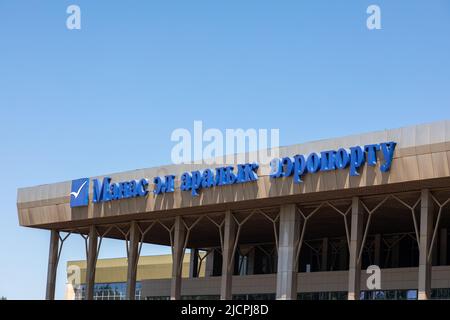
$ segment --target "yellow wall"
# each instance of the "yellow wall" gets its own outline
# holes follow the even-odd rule
[[[172,277],[172,259],[171,255],[159,255],[157,256],[141,256],[138,264],[137,281],[153,279],[167,279]],[[112,259],[101,259],[97,260],[95,283],[102,283],[127,282],[127,258],[114,258]],[[67,274],[68,280],[74,273],[74,268],[80,268],[80,283],[84,285],[86,277],[86,263],[85,259],[80,261],[69,261],[67,264]],[[189,268],[190,254],[186,253],[184,257],[182,277],[189,277]],[[200,276],[204,276],[205,272],[205,263],[203,263],[200,272]]]

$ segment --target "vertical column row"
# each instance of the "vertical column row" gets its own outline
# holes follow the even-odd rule
[[[222,269],[221,286],[221,290],[220,294],[221,300],[232,300],[232,279],[234,268],[234,246],[236,239],[236,234],[237,230],[235,221],[230,210],[225,213],[225,219],[224,240],[222,256]]]
[[[419,264],[418,287],[418,300],[424,300],[429,299],[431,295],[431,261],[428,259],[429,253],[432,248],[430,248],[433,230],[433,201],[429,190],[422,190],[421,197],[420,227],[419,256]]]
[[[94,298],[95,274],[96,270],[97,254],[98,239],[96,227],[93,225],[91,225],[89,231],[87,259],[86,282],[86,300],[93,300]]]
[[[136,221],[132,221],[130,228],[130,234],[128,254],[127,282],[127,286],[126,297],[129,300],[135,300],[136,292],[137,267],[139,259],[139,252],[140,234],[137,223]]]
[[[49,253],[48,266],[47,278],[46,291],[46,300],[55,300],[55,290],[57,270],[58,259],[59,241],[59,232],[56,230],[51,230],[50,239]]]
[[[363,217],[364,212],[361,204],[358,197],[354,197],[352,200],[351,223],[350,244],[349,248],[350,250],[349,269],[348,292],[348,300],[359,300],[360,296],[361,262],[359,258],[359,254],[362,244],[364,216]]]
[[[179,300],[181,297],[182,271],[182,267],[184,255],[184,244],[185,240],[186,232],[185,228],[180,216],[175,217],[174,236],[172,252],[172,259],[173,263],[172,268],[171,291],[171,295],[170,296],[171,300]]]
[[[300,220],[297,213],[295,204],[282,205],[280,209],[279,242],[278,255],[277,278],[276,298],[279,300],[293,300],[297,299],[297,263],[296,263],[298,239],[299,239]]]

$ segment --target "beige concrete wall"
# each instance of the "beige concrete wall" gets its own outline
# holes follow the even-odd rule
[[[298,292],[348,291],[348,271],[335,271],[333,272],[324,272],[298,273]],[[271,293],[275,293],[276,287],[276,274],[268,275],[233,276],[233,286],[232,290],[233,294]],[[393,269],[381,269],[381,290],[401,289],[416,289],[418,281],[418,268],[397,268]],[[220,295],[220,277],[204,277],[195,279],[183,279],[182,286],[182,295]],[[142,297],[151,296],[168,296],[170,293],[170,280],[164,279],[158,279],[156,280],[144,280],[142,283]],[[450,288],[450,266],[438,266],[433,268],[432,277],[432,288]],[[367,290],[366,281],[368,276],[365,271],[361,271],[361,290]]]
[[[312,292],[335,291],[348,291],[348,271],[334,271],[332,272],[323,272],[301,273],[297,274],[297,281],[298,285],[297,290],[299,292]]]
[[[338,271],[336,272],[325,272],[301,273],[298,275],[299,287],[299,292],[341,291],[347,291],[348,281],[348,271]],[[381,290],[402,289],[416,289],[418,284],[418,268],[394,268],[390,269],[381,269]],[[432,288],[450,288],[450,266],[435,266],[432,270]],[[369,276],[364,269],[361,273],[361,291],[368,290],[366,283]]]
[[[192,197],[189,192],[181,192],[178,188],[174,193],[156,196],[151,193],[147,198],[129,199],[96,205],[91,204],[86,208],[69,208],[71,181],[19,189],[17,203],[20,225],[33,226],[54,224],[60,226],[71,221],[85,221],[92,219],[107,221],[120,217],[130,219],[132,214],[141,217],[152,217],[159,213],[164,215],[190,213],[196,208],[200,210],[223,210],[224,205],[238,207],[242,205],[278,203],[286,201],[285,197],[300,200],[301,196],[319,192],[344,191],[353,191],[359,195],[369,192],[366,187],[373,188],[383,186],[383,191],[389,191],[389,186],[401,185],[401,190],[409,188],[418,188],[417,181],[430,181],[448,178],[450,174],[450,121],[443,121],[434,123],[318,141],[280,148],[280,156],[292,156],[296,154],[306,154],[343,147],[347,148],[358,145],[394,141],[398,143],[390,173],[382,173],[379,169],[380,160],[376,168],[365,166],[359,177],[349,177],[348,169],[304,175],[304,183],[297,185],[292,182],[292,178],[271,180],[268,175],[269,171],[268,166],[262,166],[259,172],[260,178],[258,182],[219,187],[203,190],[199,197]],[[200,165],[174,165],[155,168],[138,170],[110,175],[115,182],[145,177],[152,181],[153,177],[166,174],[176,174],[178,178],[182,172],[214,166]],[[380,189],[373,189],[373,192],[380,192]],[[447,179],[445,183],[450,184]]]
[[[276,287],[276,275],[272,274],[268,275],[233,276],[233,285],[232,294],[262,293],[275,293]],[[181,293],[183,295],[220,295],[221,277],[202,277],[200,278],[195,278],[183,279]],[[157,280],[144,280],[142,283],[142,296],[170,296],[170,280],[164,279],[159,279]]]

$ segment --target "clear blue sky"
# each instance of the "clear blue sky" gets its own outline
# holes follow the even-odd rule
[[[16,188],[169,163],[171,147],[170,134],[176,128],[192,128],[193,120],[203,120],[207,128],[280,128],[281,145],[450,118],[450,0],[414,1],[337,1],[211,0],[97,1],[42,1],[0,0],[0,277],[0,297],[40,299],[44,298],[49,232],[19,227],[16,210]],[[63,253],[58,276],[57,297],[64,296],[64,270],[67,259],[84,259],[84,249],[81,237],[69,239]],[[71,4],[80,5],[82,13],[82,29],[77,31],[66,30],[66,7]],[[371,3],[381,6],[382,30],[369,31],[366,27],[366,9]],[[124,256],[125,249],[122,243],[107,242],[100,257]],[[161,253],[165,249],[148,247],[144,253]]]

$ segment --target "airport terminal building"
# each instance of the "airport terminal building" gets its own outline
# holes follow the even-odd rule
[[[97,259],[102,240],[108,238],[123,240],[127,259],[121,261],[123,298],[130,299],[443,299],[450,299],[449,231],[450,221],[450,120],[433,123],[319,141],[280,148],[278,156],[267,165],[252,162],[223,165],[171,165],[19,189],[17,204],[20,225],[48,230],[50,235],[46,299],[54,299],[57,267],[63,243],[78,234],[84,238],[86,246],[86,262],[83,268],[83,291],[79,297],[87,300],[96,298],[96,284],[113,280],[102,280]],[[171,246],[170,274],[147,274],[139,271],[141,247],[146,243]],[[380,268],[380,285],[376,289],[368,281],[367,267],[376,265]]]

